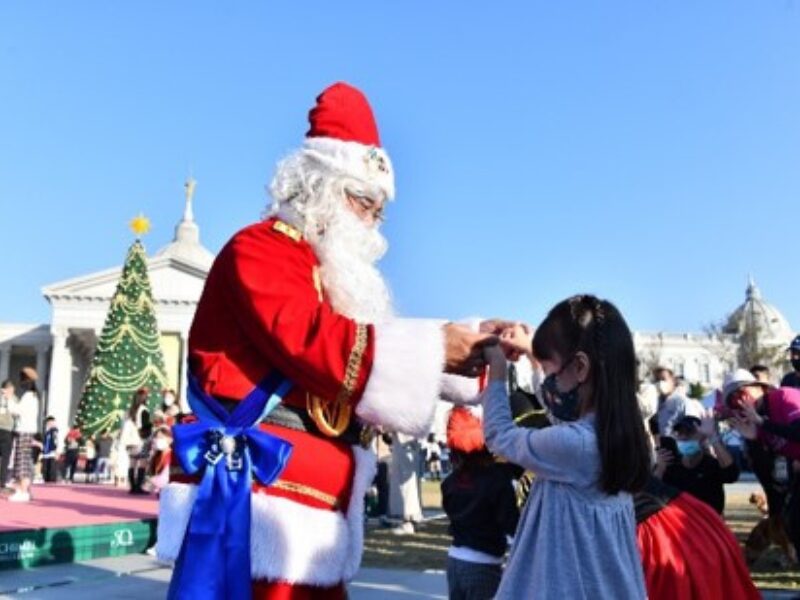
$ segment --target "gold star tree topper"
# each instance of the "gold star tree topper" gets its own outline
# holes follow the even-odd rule
[[[137,237],[141,237],[149,232],[151,225],[149,219],[140,213],[139,215],[132,219],[129,223],[130,228],[134,233]]]

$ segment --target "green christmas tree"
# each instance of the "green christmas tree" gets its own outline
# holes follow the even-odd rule
[[[158,405],[161,390],[167,385],[165,370],[148,271],[145,250],[139,238],[149,229],[149,222],[139,215],[130,224],[137,237],[129,249],[116,290],[111,302],[78,407],[76,422],[84,435],[90,435],[107,429],[118,430],[130,405],[133,394],[140,388],[147,388],[149,392],[148,404],[151,410]]]

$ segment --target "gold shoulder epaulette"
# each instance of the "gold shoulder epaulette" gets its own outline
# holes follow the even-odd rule
[[[273,229],[285,235],[290,238],[296,242],[299,242],[302,238],[302,233],[298,230],[290,225],[280,220],[276,220],[273,225]]]

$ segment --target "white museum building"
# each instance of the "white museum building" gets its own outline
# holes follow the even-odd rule
[[[0,381],[9,378],[16,381],[21,367],[34,366],[39,374],[42,394],[41,416],[54,415],[60,428],[71,425],[90,364],[122,267],[117,267],[46,285],[41,290],[53,309],[50,324],[0,323]],[[200,230],[192,215],[192,183],[188,184],[183,216],[176,227],[174,240],[149,258],[148,262],[169,385],[179,391],[180,401],[185,406],[185,394],[188,332],[214,256],[200,243]],[[755,283],[751,281],[743,304],[735,310],[724,328],[725,335],[715,337],[702,333],[635,332],[634,337],[643,378],[647,376],[647,370],[656,364],[667,366],[690,382],[701,382],[706,388],[719,385],[724,373],[735,365],[735,332],[741,330],[745,319],[754,319],[770,344],[786,347],[793,336],[791,326],[778,309],[764,301]]]
[[[739,366],[749,368],[754,365],[737,365],[738,346],[737,339],[749,326],[751,331],[757,331],[760,345],[774,350],[774,354],[780,355],[782,350],[788,347],[795,334],[788,321],[779,309],[765,301],[758,287],[751,277],[746,290],[744,303],[735,309],[717,332],[677,333],[653,332],[634,332],[634,340],[640,362],[640,378],[646,378],[650,369],[656,365],[670,367],[675,374],[684,378],[689,382],[700,382],[706,389],[720,386],[725,373]],[[772,373],[773,380],[778,381],[783,373]]]
[[[0,381],[9,378],[17,382],[20,368],[31,365],[37,370],[43,400],[40,405],[41,416],[53,415],[60,428],[70,425],[76,413],[80,395],[103,324],[122,269],[121,266],[46,285],[41,290],[53,310],[50,324],[0,323]],[[185,398],[185,374],[188,333],[206,278],[215,256],[201,244],[199,228],[193,217],[191,193],[187,193],[183,217],[176,227],[173,241],[150,257],[148,263],[169,386],[180,391],[181,401]]]

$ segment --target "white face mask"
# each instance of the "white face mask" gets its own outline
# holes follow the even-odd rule
[[[154,441],[154,446],[157,451],[163,451],[169,448],[169,442],[166,438],[160,437]]]
[[[670,383],[664,380],[662,380],[657,383],[657,388],[660,394],[666,396],[670,394],[673,391]]]
[[[163,404],[167,407],[169,407],[173,405],[175,401],[175,397],[171,394],[168,393],[163,396]]]

